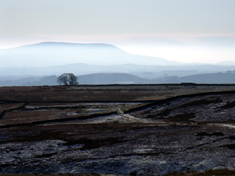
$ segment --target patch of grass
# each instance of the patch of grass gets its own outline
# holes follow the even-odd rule
[[[120,108],[122,111],[123,112],[127,111],[126,110],[126,107],[125,109],[122,105]]]
[[[86,110],[88,109],[84,110],[85,113],[89,114],[90,112],[90,110]]]
[[[112,110],[110,106],[109,108],[108,108],[103,112],[106,113],[110,113]]]

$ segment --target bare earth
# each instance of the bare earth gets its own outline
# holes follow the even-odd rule
[[[26,87],[0,87],[0,174],[58,173],[71,173],[75,174],[88,173],[124,175],[163,175],[170,172],[199,171],[224,168],[235,169],[235,85],[175,85],[130,85],[78,86],[72,87],[56,86]]]

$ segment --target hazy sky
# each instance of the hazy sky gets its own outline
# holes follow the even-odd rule
[[[131,53],[161,57],[166,59],[183,62],[208,62],[213,63],[226,60],[235,61],[235,0],[0,0],[0,48],[6,48],[18,46],[31,43],[35,43],[47,41],[73,42],[80,43],[84,42],[89,43],[96,42],[113,44]]]

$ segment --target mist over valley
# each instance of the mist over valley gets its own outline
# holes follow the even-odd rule
[[[221,62],[217,64],[202,64],[198,63],[192,64],[188,64],[170,61],[161,58],[130,54],[115,46],[107,44],[95,43],[88,44],[53,42],[45,42],[36,44],[22,46],[17,48],[5,49],[0,50],[1,71],[0,80],[0,86],[21,86],[44,85],[58,85],[56,78],[63,73],[74,73],[79,79],[79,84],[146,84],[169,83],[194,82],[195,83],[235,83],[234,76],[235,64],[232,62]]]

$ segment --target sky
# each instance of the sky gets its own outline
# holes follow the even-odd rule
[[[225,61],[235,61],[235,0],[0,0],[0,49],[10,48],[20,46],[27,44],[51,41],[62,42],[85,43],[106,43],[115,45],[128,52],[136,54],[159,57],[174,61],[190,63],[215,63]]]

